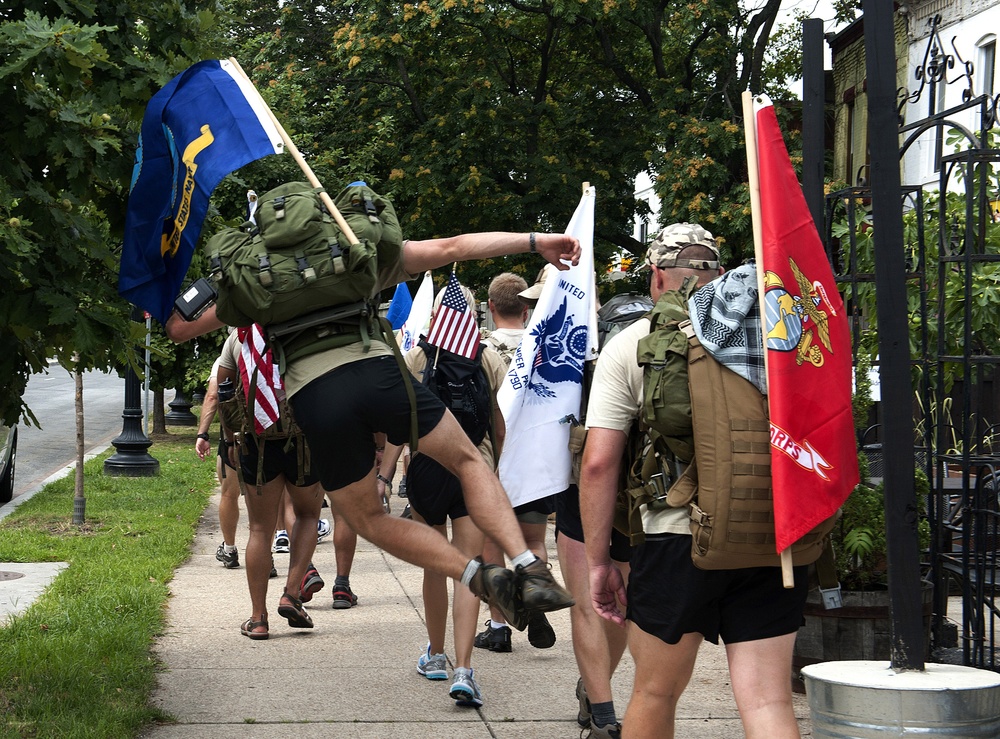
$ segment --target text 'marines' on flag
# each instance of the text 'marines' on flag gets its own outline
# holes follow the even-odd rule
[[[754,111],[761,211],[762,261],[764,273],[763,311],[767,352],[768,395],[771,429],[772,474],[777,552],[781,552],[837,510],[857,484],[859,478],[851,401],[852,383],[852,357],[849,328],[843,304],[829,262],[789,158],[771,101],[762,95],[754,100]]]
[[[197,63],[170,81],[151,99],[145,111],[133,170],[119,280],[119,293],[165,324],[183,281],[199,237],[212,192],[225,175],[263,156],[284,151],[282,140],[258,94],[239,69],[229,61],[210,60]]]
[[[427,339],[428,344],[470,359],[475,359],[480,343],[480,336],[476,320],[454,272],[451,272],[441,303],[433,317],[430,333]]]
[[[546,278],[531,317],[496,397],[507,429],[498,469],[502,484],[512,504],[516,506],[567,489],[571,477],[572,457],[568,446],[571,423],[581,415],[582,384],[585,361],[596,359],[596,313],[593,244],[596,191],[588,186],[566,230],[566,234],[577,237],[582,251],[578,264],[562,272],[551,265],[546,266]]]

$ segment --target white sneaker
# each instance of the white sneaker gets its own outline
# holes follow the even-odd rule
[[[332,527],[329,520],[325,518],[320,518],[318,521],[318,527],[317,531],[318,535],[318,542],[320,542],[331,533]]]
[[[286,530],[278,530],[275,534],[272,547],[272,553],[290,553],[290,541]]]

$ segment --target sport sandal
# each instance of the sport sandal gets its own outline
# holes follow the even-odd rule
[[[278,614],[287,620],[290,627],[295,628],[314,628],[313,621],[304,607],[301,600],[291,595],[285,591],[281,597],[278,608]]]

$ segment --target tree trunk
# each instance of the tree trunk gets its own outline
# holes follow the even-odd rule
[[[166,434],[165,410],[164,393],[164,388],[154,390],[153,401],[153,434]]]
[[[85,518],[84,469],[85,444],[83,392],[83,374],[79,369],[79,365],[75,362],[74,367],[76,435],[76,467],[74,491],[73,525],[83,525]]]

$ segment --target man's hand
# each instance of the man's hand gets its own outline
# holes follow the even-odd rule
[[[536,251],[548,261],[560,270],[569,270],[569,265],[565,264],[564,260],[574,265],[578,264],[581,252],[579,241],[574,237],[563,234],[535,233]]]
[[[205,460],[211,449],[209,441],[200,438],[196,440],[196,452],[201,460]]]
[[[590,586],[593,606],[600,616],[621,626],[625,624],[625,617],[621,607],[627,605],[627,600],[624,582],[621,572],[613,563],[590,566]]]

